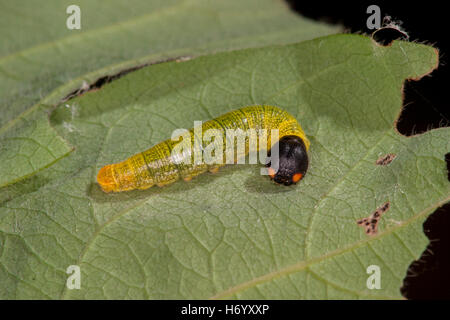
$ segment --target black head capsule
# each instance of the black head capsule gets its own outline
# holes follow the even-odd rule
[[[278,144],[279,152],[279,157],[271,160],[266,166],[269,167],[269,175],[276,183],[283,184],[287,186],[300,181],[306,174],[308,167],[309,161],[305,145],[302,139],[297,136],[289,135],[281,138],[272,148],[276,148],[276,144]],[[278,160],[278,166],[273,162]],[[272,149],[268,155],[272,155]],[[274,170],[278,167],[278,171]]]

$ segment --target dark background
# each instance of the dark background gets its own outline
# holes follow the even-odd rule
[[[450,108],[447,97],[449,90],[447,81],[449,74],[449,42],[448,25],[450,21],[448,11],[438,2],[428,1],[412,2],[398,1],[394,3],[386,1],[361,1],[357,3],[345,2],[302,1],[286,0],[292,9],[302,15],[320,21],[343,25],[346,32],[370,34],[375,30],[369,30],[366,25],[367,19],[371,14],[366,13],[368,6],[374,4],[380,6],[382,19],[386,15],[391,16],[393,21],[401,22],[401,28],[409,34],[409,41],[416,41],[434,46],[440,50],[440,65],[431,75],[423,78],[419,81],[406,81],[404,92],[404,107],[396,127],[402,134],[407,135],[422,133],[431,129],[450,125]],[[424,223],[424,232],[431,241],[419,260],[412,262],[405,278],[401,292],[406,299],[450,299],[450,203],[435,211]],[[383,44],[403,35],[395,30],[386,30],[377,31],[376,40]],[[450,180],[450,149],[446,157]]]

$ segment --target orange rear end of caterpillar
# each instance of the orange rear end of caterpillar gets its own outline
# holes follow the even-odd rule
[[[100,186],[104,192],[108,193],[117,191],[117,184],[114,179],[112,171],[112,166],[114,165],[107,165],[103,167],[102,167],[98,173],[97,177],[97,181]]]
[[[146,181],[142,181],[142,173],[136,174],[136,169],[141,169],[141,168],[133,166],[136,156],[134,156],[125,161],[119,163],[107,165],[100,169],[97,176],[97,182],[105,193],[127,191],[137,189],[145,189],[150,188],[153,184],[152,180],[148,179],[147,175],[144,175]]]

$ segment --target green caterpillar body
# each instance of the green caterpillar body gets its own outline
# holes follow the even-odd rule
[[[268,131],[267,139],[269,148],[277,141],[270,141],[270,130],[277,129],[279,138],[287,136],[295,136],[302,140],[307,151],[310,144],[297,120],[287,112],[275,106],[249,106],[235,110],[203,123],[200,127],[192,128],[186,133],[193,147],[191,152],[176,152],[178,141],[169,139],[158,144],[119,163],[104,166],[98,173],[97,180],[104,192],[117,192],[138,189],[146,189],[154,185],[163,186],[174,182],[181,178],[187,181],[208,170],[214,172],[225,163],[208,164],[204,162],[199,163],[195,161],[196,156],[202,153],[207,146],[205,141],[195,143],[196,131],[204,134],[209,130],[217,130],[223,133],[222,151],[225,158],[226,135],[225,131],[240,129],[246,131],[253,129],[258,135],[261,129]],[[248,142],[244,153],[248,153]]]

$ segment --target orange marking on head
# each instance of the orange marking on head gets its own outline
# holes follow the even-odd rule
[[[274,169],[270,167],[268,169],[269,176],[272,178],[274,178],[276,173]]]
[[[293,175],[292,180],[295,184],[296,183],[302,179],[303,175],[302,173],[297,173]]]
[[[99,184],[103,191],[108,193],[109,192],[114,191],[117,189],[117,185],[113,176],[112,169],[112,165],[107,165],[103,167],[102,167],[98,173],[97,178],[97,180]]]

